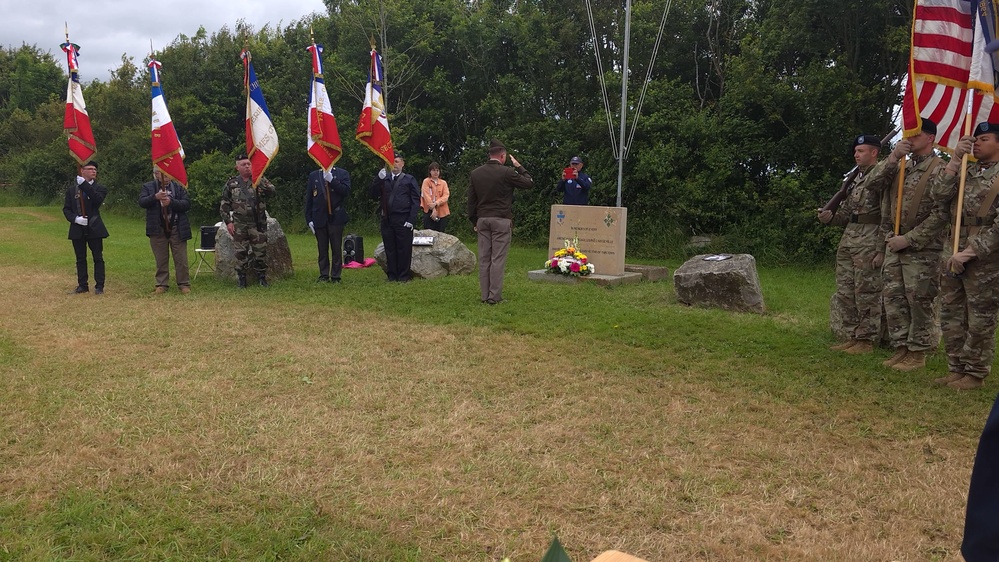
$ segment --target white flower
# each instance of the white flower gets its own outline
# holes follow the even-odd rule
[[[567,260],[560,260],[559,263],[559,268],[562,273],[567,273],[569,270],[569,264]]]
[[[593,264],[592,263],[588,263],[587,266],[589,270],[590,274],[596,273],[595,272],[595,268]]]

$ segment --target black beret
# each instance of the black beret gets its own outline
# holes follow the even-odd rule
[[[860,145],[868,145],[880,148],[881,146],[881,138],[875,135],[866,134],[862,134],[855,138],[853,143],[853,147],[855,148]]]
[[[982,134],[989,133],[994,133],[999,134],[999,123],[981,122],[983,123],[979,123],[975,130],[974,135],[976,137]]]
[[[248,155],[244,153],[241,153],[236,156],[235,161],[245,160],[249,159]]]
[[[99,168],[98,162],[96,161],[91,160],[81,165],[81,168],[91,166],[96,170],[100,169]]]
[[[937,124],[933,121],[924,117],[922,120],[921,130],[927,134],[936,135],[937,133]]]

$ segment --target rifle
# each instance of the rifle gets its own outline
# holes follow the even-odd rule
[[[819,211],[830,211],[835,214],[840,204],[849,192],[849,188],[860,171],[858,166],[853,166],[855,167],[844,175],[844,179],[840,189],[834,195]],[[881,145],[883,146],[895,136],[901,129],[897,124],[886,136],[881,139]]]

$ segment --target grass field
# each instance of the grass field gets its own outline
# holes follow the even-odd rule
[[[525,273],[544,264],[545,250],[514,248],[507,265],[506,302],[494,307],[479,303],[476,276],[388,285],[377,268],[345,272],[341,286],[317,285],[313,238],[291,235],[296,276],[243,291],[202,272],[189,295],[153,295],[153,259],[140,220],[108,216],[106,296],[66,294],[75,284],[72,250],[59,209],[0,207],[0,560],[175,560],[538,561],[555,533],[576,562],[613,548],[652,560],[957,560],[974,447],[996,391],[960,393],[930,385],[946,369],[939,353],[922,372],[898,373],[879,365],[888,352],[860,358],[828,351],[827,304],[834,287],[831,269],[761,269],[768,315],[742,315],[679,306],[668,282],[606,289],[530,283]],[[369,256],[378,239],[368,234]]]

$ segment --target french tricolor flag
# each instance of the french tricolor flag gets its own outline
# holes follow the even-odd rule
[[[323,50],[322,46],[314,43],[306,49],[311,52],[312,58],[313,79],[309,96],[307,150],[311,158],[325,171],[329,171],[342,155],[342,147],[335,117],[333,113],[323,78],[321,54]]]
[[[96,154],[96,145],[85,103],[79,78],[78,56],[79,46],[70,42],[67,35],[67,41],[60,46],[67,55],[70,77],[68,83],[64,121],[64,130],[68,135],[68,144],[70,153],[77,162],[82,165],[89,161]]]
[[[383,85],[383,71],[381,58],[373,47],[371,51],[371,65],[369,73],[369,80],[366,87],[365,98],[355,138],[366,146],[385,161],[388,165],[392,165],[394,160],[394,150],[390,133],[382,89]]]
[[[244,49],[241,54],[245,67],[244,83],[247,90],[246,117],[246,138],[247,154],[251,162],[252,183],[255,187],[271,162],[278,152],[279,146],[278,137],[272,121],[252,64],[250,52]]]
[[[152,107],[151,133],[152,143],[152,162],[165,175],[181,184],[186,188],[189,184],[184,164],[184,152],[168,111],[160,82],[160,73],[161,63],[153,58],[148,64],[151,79]]]

